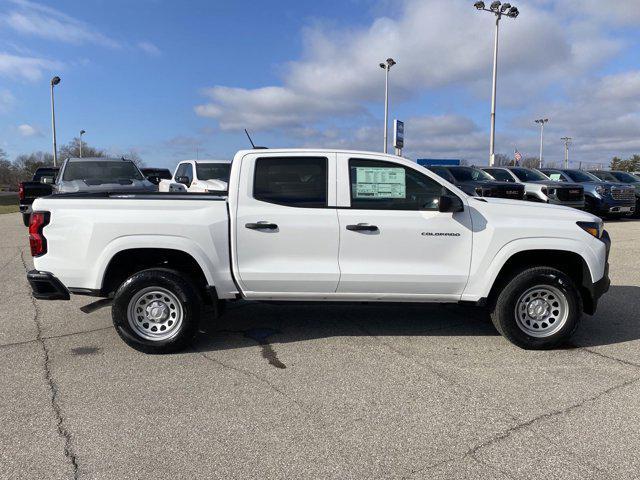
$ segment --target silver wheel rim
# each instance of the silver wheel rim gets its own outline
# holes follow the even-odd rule
[[[522,294],[516,303],[515,310],[516,321],[519,328],[528,335],[539,338],[543,338],[551,336],[563,328],[569,316],[569,303],[564,293],[552,286],[546,285],[539,285],[529,289]]]
[[[173,293],[161,287],[148,287],[134,294],[129,303],[127,313],[129,325],[135,333],[146,340],[155,341],[161,341],[171,338],[177,334],[182,323],[184,314],[181,303]]]

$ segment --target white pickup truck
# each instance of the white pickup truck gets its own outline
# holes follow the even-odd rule
[[[35,200],[30,228],[30,243],[36,269],[27,274],[36,299],[69,299],[69,293],[113,298],[112,315],[117,332],[132,347],[150,353],[172,352],[187,345],[195,333],[204,303],[211,305],[215,316],[223,302],[239,299],[269,301],[422,302],[473,304],[488,310],[498,331],[518,346],[532,349],[557,347],[574,333],[583,312],[594,314],[599,297],[609,289],[608,267],[609,237],[598,217],[567,207],[491,198],[471,197],[437,175],[406,159],[377,153],[327,150],[250,150],[237,152],[232,163],[228,195],[164,193],[138,194],[61,194]]]
[[[159,192],[182,192],[197,193],[226,192],[228,187],[228,181],[230,173],[231,162],[227,160],[186,160],[179,163],[177,166],[172,179],[168,180],[161,180],[159,183]]]

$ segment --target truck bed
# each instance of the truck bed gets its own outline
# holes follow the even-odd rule
[[[55,271],[60,280],[73,291],[101,291],[101,281],[111,259],[120,252],[142,248],[152,248],[183,251],[189,254],[203,266],[208,283],[216,286],[223,295],[234,296],[236,289],[232,281],[229,264],[228,215],[226,197],[208,194],[144,193],[140,194],[102,193],[74,193],[56,194],[36,200],[33,205],[34,212],[41,210],[50,212],[50,221],[44,230],[49,246],[48,254],[33,259],[36,269],[43,271]]]

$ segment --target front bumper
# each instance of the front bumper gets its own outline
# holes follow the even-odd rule
[[[596,312],[599,299],[607,292],[609,291],[611,283],[609,276],[609,258],[611,246],[611,240],[607,231],[605,229],[601,240],[606,244],[606,260],[604,274],[602,278],[595,282],[587,282],[586,279],[591,276],[585,276],[585,283],[583,285],[584,290],[588,293],[588,297],[584,298],[585,302],[585,313],[592,315]]]
[[[48,272],[44,272],[36,270],[32,270],[27,273],[27,278],[32,290],[32,294],[34,298],[44,300],[70,300],[70,295],[68,289],[52,274]]]
[[[636,201],[620,200],[616,200],[608,196],[598,198],[594,196],[594,208],[598,214],[625,214],[630,215],[635,212],[636,205]]]

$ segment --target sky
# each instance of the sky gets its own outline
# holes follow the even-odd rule
[[[354,148],[378,151],[382,149],[384,101],[384,72],[378,64],[390,56],[398,62],[390,71],[390,117],[405,121],[405,156],[412,158],[460,158],[479,165],[488,162],[494,19],[490,13],[476,11],[471,0],[262,0],[258,1],[66,0],[48,1],[0,0],[0,146],[10,157],[39,150],[51,151],[50,77],[57,75],[63,80],[55,89],[58,146],[68,142],[84,128],[86,142],[116,155],[134,150],[148,166],[172,167],[183,158],[231,158],[237,150],[249,147],[243,128],[250,130],[256,144],[272,147]],[[518,19],[504,18],[500,25],[500,41],[496,152],[512,156],[516,148],[525,156],[539,155],[539,129],[534,119],[550,118],[545,130],[545,161],[561,161],[565,152],[561,137],[572,137],[571,160],[585,164],[607,164],[613,156],[625,157],[640,153],[640,0],[528,0],[513,2],[521,10]]]

